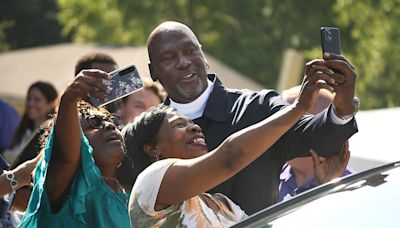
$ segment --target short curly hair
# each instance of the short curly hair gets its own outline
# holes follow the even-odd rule
[[[96,114],[105,116],[107,118],[111,115],[109,111],[107,109],[100,107],[95,107],[93,106],[89,103],[85,101],[82,100],[78,102],[77,107],[81,120],[89,116]]]
[[[81,71],[87,69],[91,69],[93,65],[93,64],[97,63],[104,64],[108,64],[117,65],[116,61],[109,55],[105,53],[101,52],[92,52],[94,53],[90,53],[83,56],[78,60],[75,66],[75,76]]]
[[[104,108],[98,108],[93,106],[89,103],[82,100],[78,102],[77,107],[80,119],[84,119],[88,116],[96,114],[105,116],[107,119],[111,114]],[[54,114],[50,120],[48,120],[47,124],[46,124],[42,126],[41,127],[39,131],[40,137],[40,149],[44,149],[45,145],[47,139],[50,134],[51,129],[54,125],[56,118],[57,114]]]

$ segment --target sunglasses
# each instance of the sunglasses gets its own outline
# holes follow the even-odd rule
[[[123,124],[122,119],[118,114],[111,114],[110,116],[106,117],[107,116],[95,115],[91,115],[86,117],[85,119],[91,128],[96,129],[101,129],[105,127],[105,121],[108,121],[114,124],[115,127],[120,130],[123,128]]]

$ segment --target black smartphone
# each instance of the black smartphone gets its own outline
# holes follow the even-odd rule
[[[109,73],[111,80],[103,80],[103,82],[106,86],[111,92],[107,97],[106,95],[107,101],[102,101],[95,98],[91,98],[91,102],[94,106],[101,107],[127,96],[131,94],[138,89],[143,87],[143,82],[139,74],[135,65],[132,64],[127,66]]]
[[[341,55],[340,36],[340,31],[338,28],[332,27],[321,27],[320,30],[321,40],[322,52],[325,53],[325,52],[334,54]]]

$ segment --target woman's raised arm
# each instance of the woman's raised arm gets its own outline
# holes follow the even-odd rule
[[[77,109],[77,102],[83,99],[88,99],[88,95],[104,100],[107,89],[102,82],[103,79],[109,80],[108,74],[99,70],[84,70],[79,73],[71,84],[65,90],[61,97],[60,105],[57,117],[55,121],[54,130],[54,143],[52,146],[53,149],[46,179],[46,183],[47,193],[52,204],[53,210],[57,210],[61,205],[66,195],[69,186],[80,164],[81,132],[80,120]]]
[[[214,150],[204,155],[197,158],[185,160],[179,160],[169,167],[163,179],[159,190],[156,204],[156,208],[164,208],[170,205],[178,203],[204,192],[218,185],[232,176],[248,165],[268,149],[300,119],[304,113],[310,111],[319,93],[319,89],[324,88],[332,92],[333,88],[327,83],[332,83],[329,68],[322,66],[322,61],[313,61],[307,69],[307,74],[304,79],[300,95],[297,101],[293,104],[283,109],[266,119],[233,134],[229,137],[218,147]]]

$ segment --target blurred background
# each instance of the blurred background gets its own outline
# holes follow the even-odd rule
[[[359,115],[360,133],[355,136],[354,153],[363,153],[367,150],[372,152],[373,159],[384,161],[389,156],[391,160],[400,160],[399,154],[382,155],[383,151],[399,150],[400,143],[395,137],[399,128],[400,104],[400,30],[397,25],[400,20],[400,0],[337,0],[333,1],[323,0],[293,1],[265,0],[242,1],[236,0],[205,0],[201,1],[187,0],[48,0],[1,0],[0,5],[0,62],[1,82],[0,97],[11,103],[20,110],[28,87],[32,82],[41,79],[53,82],[60,92],[72,78],[74,64],[81,55],[93,50],[100,50],[110,53],[121,67],[131,62],[138,65],[139,73],[148,77],[147,64],[146,40],[152,29],[160,23],[167,20],[173,20],[185,23],[197,34],[209,59],[213,59],[211,69],[223,76],[222,80],[229,86],[254,89],[267,88],[274,88],[280,91],[300,83],[305,62],[321,56],[319,27],[324,26],[340,27],[342,52],[357,69],[357,95],[361,101],[361,111]]]

